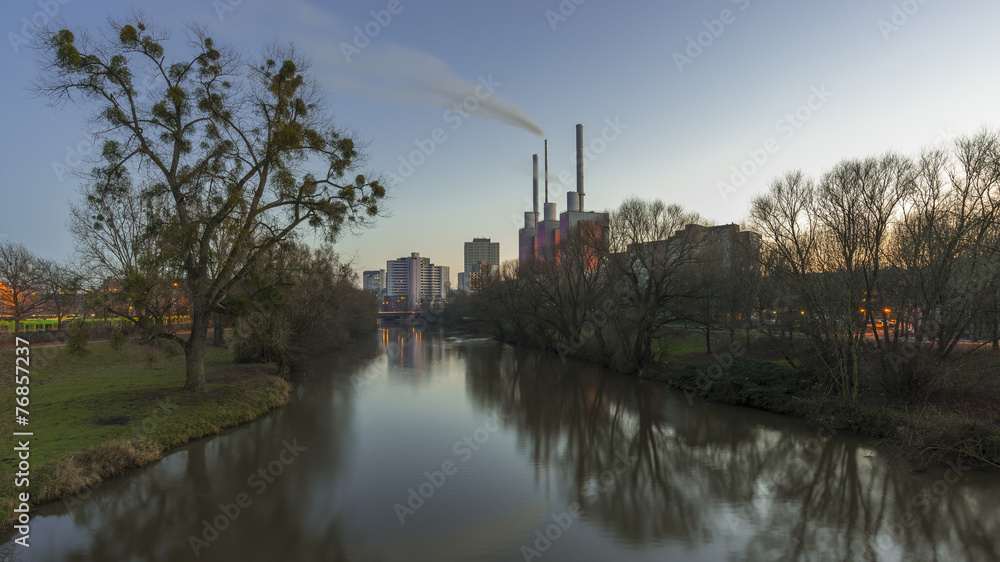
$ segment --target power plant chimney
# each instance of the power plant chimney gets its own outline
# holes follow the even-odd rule
[[[558,221],[556,203],[549,203],[549,192],[548,149],[548,142],[546,138],[544,141],[544,156],[545,160],[544,164],[545,182],[545,194],[544,215],[542,220],[547,221]]]
[[[539,214],[539,177],[538,179],[539,171],[539,158],[537,154],[533,154],[533,210],[536,221]]]
[[[584,211],[584,171],[583,148],[583,124],[576,124],[576,147],[577,169],[577,188],[579,211]]]
[[[548,143],[546,138],[544,141],[544,163],[545,185],[545,203],[548,204],[549,203],[548,190],[549,172],[548,167]]]

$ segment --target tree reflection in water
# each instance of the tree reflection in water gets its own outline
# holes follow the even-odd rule
[[[629,559],[663,559],[665,553],[715,560],[998,560],[1000,490],[996,474],[970,473],[945,486],[943,471],[914,476],[874,459],[864,441],[840,433],[827,440],[824,430],[758,411],[684,400],[684,396],[663,386],[537,351],[444,339],[439,332],[388,329],[369,346],[320,359],[305,382],[297,386],[291,405],[218,438],[198,441],[154,465],[109,481],[70,511],[62,504],[47,505],[34,512],[31,555],[36,560],[194,560],[188,540],[242,492],[248,492],[253,502],[198,558],[212,560],[520,560],[519,548],[551,514],[574,502],[584,506],[583,521],[547,552],[544,560],[577,559],[602,553]],[[453,455],[452,444],[494,414],[507,421],[418,514],[401,526],[393,509],[424,476]],[[258,495],[246,478],[275,460],[291,439],[308,448]]]
[[[696,549],[720,541],[733,545],[739,559],[762,560],[899,560],[1000,560],[1000,509],[1000,487],[988,485],[996,475],[968,473],[943,493],[920,497],[944,477],[941,471],[915,476],[875,459],[863,441],[850,435],[834,435],[782,417],[748,409],[697,402],[690,406],[682,395],[659,384],[614,374],[596,366],[522,349],[478,346],[465,353],[467,394],[484,409],[502,412],[517,431],[521,448],[530,458],[539,485],[558,486],[564,501],[584,504],[586,519],[613,533],[617,539],[638,547],[674,542]],[[607,478],[619,452],[636,459],[625,472]],[[603,474],[607,485],[594,491]]]
[[[205,522],[220,514],[219,502],[232,503],[239,493],[248,493],[252,501],[207,548],[200,549],[199,560],[283,560],[290,553],[316,553],[323,560],[347,560],[365,556],[349,553],[342,529],[346,515],[336,500],[336,487],[344,484],[337,474],[344,466],[344,453],[350,447],[354,390],[331,377],[319,376],[295,389],[297,408],[283,408],[253,423],[228,431],[225,439],[200,440],[153,465],[104,482],[91,496],[75,504],[53,503],[40,509],[42,515],[70,515],[74,527],[57,524],[39,531],[38,536],[48,538],[31,549],[33,555],[52,560],[195,560],[188,536],[202,536]],[[259,486],[248,485],[249,476],[279,458],[285,442],[295,440],[306,449],[258,495]],[[321,357],[323,372],[338,364],[346,364],[357,357]],[[377,355],[375,342],[362,351],[368,358]]]

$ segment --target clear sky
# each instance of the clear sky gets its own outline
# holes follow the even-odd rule
[[[781,173],[800,168],[815,177],[842,158],[871,155],[893,149],[912,155],[925,146],[1000,123],[1000,48],[995,39],[1000,6],[995,0],[771,0],[715,0],[698,2],[575,0],[436,1],[200,0],[133,2],[79,0],[15,1],[3,3],[0,100],[3,113],[1,236],[22,243],[45,258],[66,258],[75,243],[65,229],[69,202],[77,197],[79,181],[61,168],[80,168],[73,150],[89,151],[84,112],[71,106],[55,110],[25,89],[36,70],[35,55],[17,40],[33,17],[43,21],[43,6],[70,25],[92,28],[136,5],[152,19],[176,29],[174,42],[183,40],[182,24],[205,23],[214,37],[253,55],[268,41],[291,42],[310,59],[339,122],[369,140],[370,169],[397,176],[376,228],[342,237],[337,248],[361,269],[384,268],[385,261],[416,252],[452,269],[452,283],[463,264],[463,242],[482,236],[501,242],[501,259],[517,258],[517,231],[530,207],[532,154],[543,152],[542,131],[549,140],[552,200],[566,208],[560,172],[574,173],[575,123],[585,125],[585,144],[594,148],[586,173],[587,210],[606,210],[632,195],[679,203],[718,224],[745,219],[749,201]],[[467,116],[446,109],[463,101],[476,109]],[[733,168],[748,171],[744,181]]]

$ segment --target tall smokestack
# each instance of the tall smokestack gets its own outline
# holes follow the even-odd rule
[[[539,177],[538,179],[539,171],[539,158],[537,154],[533,154],[533,211],[537,220],[539,212]]]
[[[583,124],[576,124],[576,147],[577,169],[577,189],[579,204],[579,211],[584,211],[584,179],[583,140]]]
[[[549,181],[548,158],[548,147],[547,138],[544,141],[544,166],[545,188],[545,203],[548,204],[549,202],[548,179]]]

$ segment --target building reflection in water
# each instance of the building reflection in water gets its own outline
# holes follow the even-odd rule
[[[390,372],[417,378],[424,377],[433,370],[428,368],[431,364],[443,361],[447,353],[445,340],[438,329],[415,326],[385,326],[381,328],[381,336],[380,351],[386,356],[388,367],[402,367],[402,371],[390,369]]]

